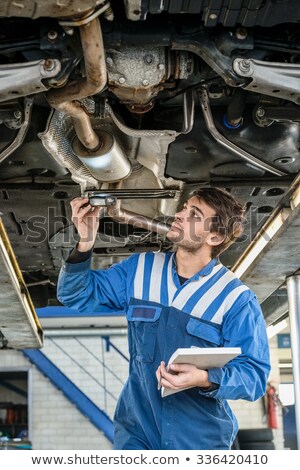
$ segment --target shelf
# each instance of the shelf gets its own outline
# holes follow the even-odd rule
[[[22,423],[14,423],[10,424],[6,423],[0,423],[0,430],[3,427],[21,426],[26,426],[29,424],[26,422]]]

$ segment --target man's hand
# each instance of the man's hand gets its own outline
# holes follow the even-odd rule
[[[98,229],[99,223],[99,219],[100,207],[92,207],[89,203],[89,198],[76,197],[71,201],[72,213],[72,221],[77,229],[78,233],[80,237],[80,241],[77,247],[78,251],[88,251],[93,248],[95,241]]]
[[[156,376],[158,381],[159,387],[161,386],[168,387],[174,390],[178,390],[182,388],[190,388],[195,387],[208,388],[211,386],[211,382],[208,381],[208,371],[199,369],[195,366],[190,364],[173,364],[169,367],[172,372],[168,372],[164,362],[161,363],[156,372]]]

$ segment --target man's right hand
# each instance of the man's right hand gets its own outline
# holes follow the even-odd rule
[[[100,207],[92,207],[89,203],[89,198],[78,197],[71,200],[72,216],[72,221],[77,229],[78,233],[80,237],[80,240],[77,246],[77,250],[83,252],[88,251],[93,248],[95,241],[98,229],[99,223],[99,219]]]

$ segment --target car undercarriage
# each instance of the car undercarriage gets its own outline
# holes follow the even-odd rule
[[[137,0],[111,1],[95,0],[59,2],[54,0],[18,1],[4,0],[0,5],[0,179],[1,216],[35,307],[60,305],[56,297],[56,283],[62,259],[76,243],[77,235],[71,220],[70,200],[81,195],[89,195],[95,205],[103,206],[99,233],[93,253],[93,268],[105,268],[133,253],[150,250],[165,251],[173,248],[165,236],[165,228],[188,195],[199,186],[225,188],[245,203],[247,222],[244,235],[220,257],[223,264],[234,269],[279,216],[284,230],[266,238],[266,256],[251,264],[241,275],[246,284],[256,290],[268,322],[276,320],[287,312],[285,278],[299,269],[300,263],[298,202],[300,157],[299,151],[300,119],[300,4],[295,0],[225,0],[213,1]]]

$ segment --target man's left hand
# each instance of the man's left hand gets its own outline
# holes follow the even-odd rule
[[[178,390],[182,388],[190,388],[195,387],[208,388],[211,386],[211,382],[208,381],[208,371],[199,369],[195,366],[190,364],[171,364],[170,368],[168,372],[164,362],[161,363],[156,372],[156,375],[158,382],[161,386],[168,387],[174,390]]]

